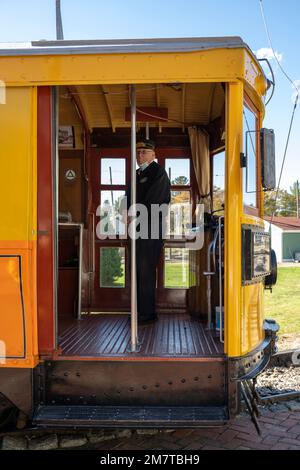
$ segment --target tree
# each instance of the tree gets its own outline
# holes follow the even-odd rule
[[[280,189],[278,192],[276,203],[275,202],[276,195],[276,191],[266,192],[264,195],[264,207],[266,215],[270,216],[274,213],[275,216],[296,216],[296,201],[294,195],[290,193],[286,190]]]
[[[122,259],[119,248],[103,248],[101,251],[101,283],[102,287],[111,287],[116,285],[117,278],[121,277],[123,273],[122,270]]]
[[[172,185],[187,185],[188,181],[188,178],[185,176],[179,176],[177,177],[173,180],[171,182]]]
[[[225,195],[224,190],[217,186],[214,186],[213,189],[213,210],[217,210],[222,209],[222,204],[224,204],[225,200],[224,201]]]

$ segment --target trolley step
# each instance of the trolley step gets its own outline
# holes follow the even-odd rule
[[[39,406],[36,411],[33,418],[33,423],[38,426],[43,427],[54,427],[91,428],[96,427],[111,428],[116,427],[120,428],[124,427],[151,428],[156,427],[160,428],[179,427],[177,428],[191,427],[220,426],[225,424],[228,420],[228,411],[226,407],[222,406],[191,406],[177,407],[155,406],[137,407],[127,406],[51,406]]]

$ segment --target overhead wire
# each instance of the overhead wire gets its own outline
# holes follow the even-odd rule
[[[295,89],[296,93],[296,96],[294,104],[290,121],[288,133],[282,162],[281,167],[279,178],[276,191],[274,205],[274,209],[272,213],[270,224],[270,230],[276,210],[278,197],[279,193],[279,190],[287,153],[291,132],[295,114],[296,109],[298,102],[300,90],[295,84],[294,82],[286,72],[282,66],[273,47],[272,41],[270,35],[266,19],[263,4],[263,0],[259,0],[261,13],[265,29],[266,34],[268,39],[269,45],[273,54],[273,56],[277,63],[281,71],[287,79],[292,85]]]

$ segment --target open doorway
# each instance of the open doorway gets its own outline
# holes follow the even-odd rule
[[[156,144],[156,160],[167,172],[171,185],[171,207],[191,205],[193,215],[199,202],[205,205],[204,245],[200,250],[186,249],[186,240],[173,237],[171,219],[169,239],[165,240],[157,271],[156,308],[160,319],[153,325],[139,327],[140,351],[130,354],[130,242],[122,232],[122,224],[114,219],[106,229],[114,231],[115,238],[99,237],[99,207],[110,212],[119,206],[130,184],[130,118],[128,114],[130,103],[127,85],[59,87],[58,140],[59,193],[58,216],[58,346],[63,357],[149,357],[181,357],[218,356],[223,353],[222,334],[222,306],[219,301],[223,291],[223,226],[218,213],[213,214],[213,162],[216,151],[225,148],[225,91],[222,83],[204,83],[200,84],[155,84],[137,86],[137,135],[149,136]],[[204,134],[209,164],[204,175],[200,152],[196,155],[192,143],[191,130]],[[207,276],[209,265],[214,275]],[[217,243],[218,230],[221,243]],[[213,265],[216,256],[219,261]]]

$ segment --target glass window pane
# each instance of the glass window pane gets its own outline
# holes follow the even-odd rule
[[[100,287],[108,287],[125,288],[125,248],[117,247],[101,247],[100,250]]]
[[[256,173],[257,175],[256,166],[256,148],[257,136],[255,132],[256,130],[256,119],[255,114],[245,106],[243,111],[244,119],[243,123],[244,129],[244,136],[245,154],[247,154],[247,172],[245,167],[244,169],[243,182],[243,198],[244,204],[252,206],[256,206]]]
[[[224,204],[225,200],[225,151],[216,154],[213,158],[213,210],[218,210],[222,208],[222,204]]]
[[[124,204],[125,191],[110,190],[105,190],[100,192],[100,205],[101,203],[100,212],[100,233],[110,235],[116,234],[123,235],[125,234],[125,226],[122,220],[122,208],[126,208],[126,204]]]
[[[164,288],[189,288],[189,250],[182,248],[165,248],[164,253],[164,264],[165,268],[164,273]]]
[[[106,185],[125,185],[125,158],[102,158],[100,163],[101,167],[101,184]]]
[[[171,159],[165,159],[165,168],[170,180],[172,185],[190,185],[190,159],[186,158],[175,158]]]
[[[168,233],[172,235],[177,234],[177,235],[184,234],[187,228],[191,222],[191,218],[190,195],[190,191],[171,191],[170,217],[169,222],[169,229]]]

